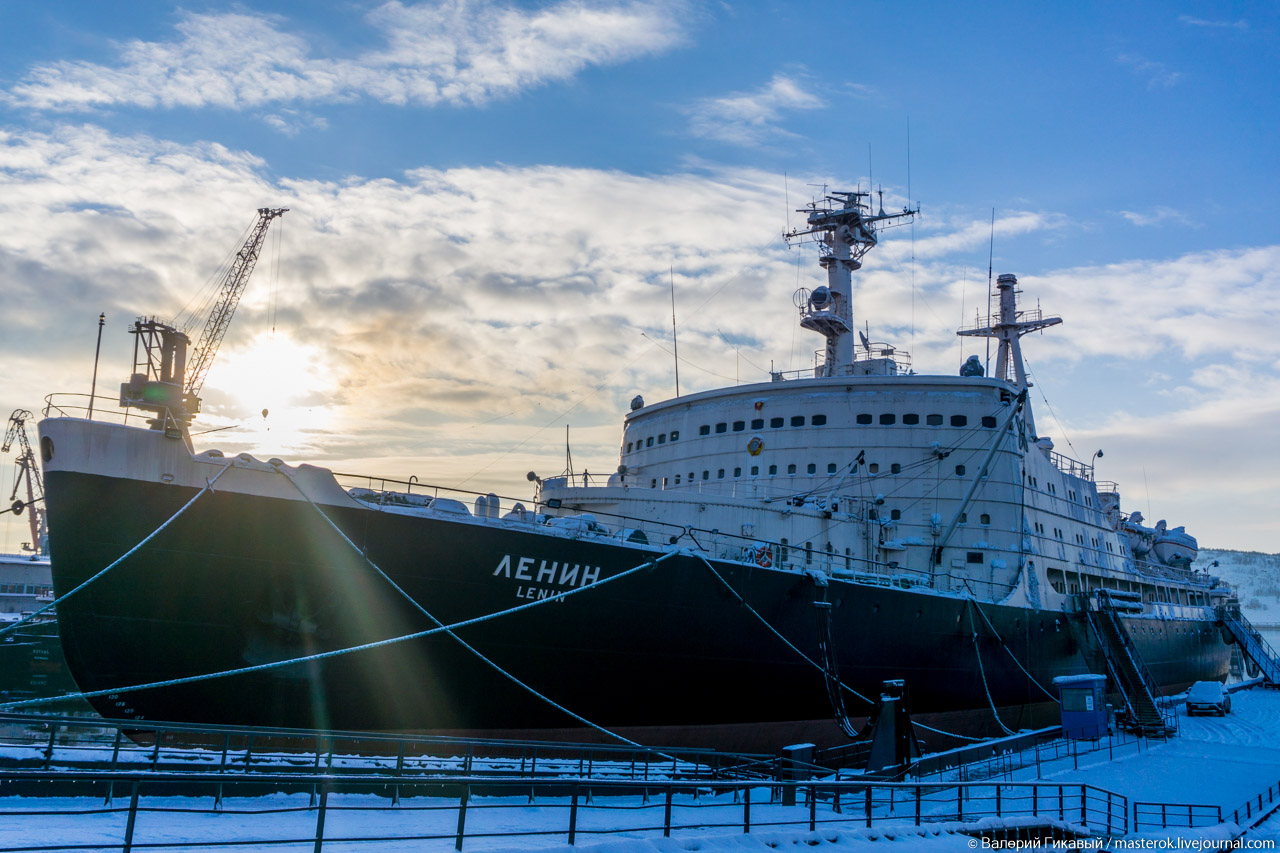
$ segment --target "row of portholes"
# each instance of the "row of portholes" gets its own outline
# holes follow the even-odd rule
[[[765,429],[766,419],[757,417],[749,422],[744,420],[700,425],[699,430],[700,437],[731,432],[757,431]],[[626,453],[679,439],[679,431],[673,431],[626,443]],[[920,414],[908,413],[901,415],[901,425],[919,425],[922,420]],[[871,425],[878,421],[871,413],[862,413],[855,416],[855,424],[860,425]],[[899,417],[894,413],[883,413],[878,416],[879,425],[896,425]],[[940,414],[925,415],[925,424],[931,426],[941,426],[948,421]],[[965,415],[951,415],[948,423],[953,427],[967,427],[969,418]],[[788,417],[774,417],[768,420],[769,429],[779,429],[788,425]],[[807,419],[811,426],[825,426],[828,422],[826,414],[816,414]],[[802,414],[789,417],[789,424],[792,428],[805,426],[807,420]],[[983,428],[995,428],[998,422],[994,416],[983,416],[980,421]]]

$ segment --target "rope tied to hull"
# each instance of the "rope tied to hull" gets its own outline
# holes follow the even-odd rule
[[[981,680],[988,703],[996,722],[1007,735],[1014,735],[1014,731],[1005,725],[1000,717],[990,690],[985,674],[985,670],[978,641],[978,634],[972,610],[970,610],[971,631],[973,645],[978,664]],[[976,608],[973,599],[967,599],[970,605]]]
[[[466,642],[425,608],[382,570],[369,556],[366,549],[359,548],[324,511],[301,487],[288,472],[282,469],[278,469],[339,536],[358,553],[367,564],[388,584],[418,611],[441,629],[468,651],[503,677],[540,700],[586,726],[629,745],[640,747],[641,745],[594,722],[585,718],[553,700],[518,678]],[[652,563],[653,566],[675,555],[678,551],[672,551]]]
[[[39,615],[55,608],[86,588],[104,576],[134,554],[187,511],[204,494],[213,490],[213,485],[234,465],[234,460],[230,460],[211,480],[207,478],[205,486],[173,515],[138,543],[106,567],[55,600],[0,630],[0,638],[32,620]]]
[[[0,710],[37,706],[77,699],[86,699],[115,694],[170,687],[259,672],[342,656],[432,636],[479,624],[563,600],[571,596],[615,582],[642,571],[646,571],[681,552],[675,551],[617,574],[574,589],[499,611],[420,631],[363,644],[294,658],[203,674],[121,687],[116,687],[59,696],[0,703]]]

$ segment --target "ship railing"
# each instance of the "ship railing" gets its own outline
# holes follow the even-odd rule
[[[967,331],[971,332],[976,331],[993,330],[1002,324],[1004,319],[999,315],[990,315],[985,318],[977,318],[974,323],[962,326],[958,331],[963,332]],[[1035,309],[1019,310],[1015,312],[1015,323],[1035,323],[1043,320],[1044,316],[1040,308]]]
[[[764,829],[897,828],[898,839],[933,836],[939,823],[975,834],[1050,828],[1075,836],[1114,837],[1129,833],[1129,800],[1124,796],[1089,784],[1044,782],[982,782],[942,785],[844,780],[786,780],[715,783],[597,779],[497,779],[462,775],[425,781],[406,781],[387,776],[359,779],[316,773],[244,777],[173,774],[12,771],[0,773],[0,785],[7,794],[58,793],[44,800],[25,800],[7,822],[28,821],[32,831],[15,835],[12,851],[64,849],[84,837],[83,822],[69,816],[116,814],[118,820],[91,830],[99,845],[114,828],[123,850],[186,848],[197,826],[202,849],[305,843],[318,853],[327,848],[349,850],[358,843],[451,842],[456,850],[495,845],[495,840],[517,838],[575,845],[586,838],[655,837],[714,829],[748,832]],[[236,799],[255,798],[242,807]]]
[[[1092,482],[1094,474],[1094,466],[1080,461],[1055,451],[1049,451],[1050,460],[1061,472]]]
[[[933,779],[944,781],[1014,780],[1020,772],[1031,778],[1043,778],[1047,774],[1079,769],[1082,757],[1088,766],[1104,755],[1107,761],[1134,755],[1149,747],[1144,738],[1130,732],[1113,729],[1095,739],[1063,738],[1060,725],[1046,729],[958,748],[948,753],[925,756],[914,763],[908,772],[918,781]],[[987,753],[984,757],[968,758],[975,753]],[[946,761],[950,755],[956,756],[958,760]]]
[[[85,393],[60,392],[47,395],[42,413],[44,418],[73,418],[122,423],[128,425],[145,426],[149,420],[157,417],[156,413],[136,410],[132,407],[121,408],[119,398]],[[168,415],[165,420],[173,420],[172,416]]]
[[[912,357],[909,353],[885,342],[872,342],[869,347],[854,347],[853,364],[839,365],[834,370],[833,376],[849,376],[862,375],[857,367],[857,363],[889,359],[895,365],[894,370],[897,375],[909,375],[912,371]],[[774,382],[800,379],[821,378],[826,375],[825,350],[815,350],[814,355],[814,367],[785,371],[771,371],[770,376]]]
[[[568,514],[569,505],[557,500],[520,499],[418,482],[415,477],[407,480],[356,474],[334,473],[340,484],[346,489],[361,488],[358,498],[368,505],[384,509],[397,508],[428,512],[432,501],[451,500],[467,508],[468,515],[485,523],[524,524],[538,525],[539,531],[574,538],[592,538],[660,550],[674,546],[691,548],[713,559],[773,567],[800,573],[817,570],[838,578],[904,588],[934,586],[934,574],[885,561],[840,553],[810,544],[767,540],[760,537],[656,521],[635,516],[594,510],[579,514]],[[498,501],[492,511],[497,517],[475,515],[473,509],[483,507],[487,513],[489,504],[470,506],[478,499]],[[562,523],[576,517],[581,521],[575,525]],[[1009,585],[993,585],[1008,592]],[[582,520],[582,515],[590,515],[594,521]],[[525,508],[522,516],[516,506]]]

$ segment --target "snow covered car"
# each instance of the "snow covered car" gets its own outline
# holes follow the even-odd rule
[[[1186,700],[1187,715],[1191,716],[1200,713],[1215,713],[1223,717],[1230,712],[1231,704],[1231,699],[1221,683],[1213,681],[1201,681],[1193,684],[1186,694]]]

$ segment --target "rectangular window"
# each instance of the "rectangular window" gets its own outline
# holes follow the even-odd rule
[[[984,428],[995,428],[997,425],[997,419],[993,416],[982,416],[981,423]]]
[[[777,474],[777,465],[775,464],[769,466],[768,472],[771,477]]]
[[[720,434],[727,432],[728,423],[723,422],[715,424],[715,433]]]
[[[963,427],[967,425],[967,417],[964,415],[951,415],[950,422],[951,426],[956,427]]]
[[[770,428],[776,429],[784,426],[784,418],[780,417],[775,417],[770,419]]]
[[[863,413],[856,416],[856,423],[860,425],[868,425],[873,422],[873,418],[871,414],[867,413]]]
[[[799,427],[804,425],[805,421],[804,416],[792,416],[790,420],[790,425],[793,427]]]
[[[943,416],[939,414],[930,414],[926,416],[926,424],[932,426],[939,426],[943,424]]]
[[[880,415],[879,422],[882,425],[894,425],[896,418],[895,414],[890,413],[885,413]]]
[[[750,472],[752,476],[757,476],[759,473],[759,466],[751,466]]]
[[[810,462],[807,467],[807,473],[811,474],[811,475],[816,473],[816,464]]]
[[[666,442],[667,436],[666,434],[660,434],[657,436],[658,444],[661,445]]]
[[[984,556],[983,552],[967,552],[966,557],[966,563],[971,564],[980,564],[984,563]]]
[[[632,449],[633,444],[632,442],[628,442],[626,446],[626,451],[624,452],[630,453]]]
[[[725,469],[718,469],[717,476],[718,479],[723,479],[725,475]]]
[[[704,436],[709,435],[711,430],[710,425],[701,425],[699,428],[699,435]]]
[[[827,467],[827,474],[835,474],[837,471],[837,465],[834,463],[829,463]]]
[[[919,425],[919,414],[904,414],[902,418],[902,423],[905,425]]]
[[[670,440],[675,441],[679,439],[679,432],[673,430],[670,434]]]
[[[736,478],[741,476],[742,469],[739,466],[734,468],[733,476]]]
[[[652,447],[655,439],[651,436],[646,439],[645,447]]]
[[[761,418],[751,420],[751,430],[760,430],[764,428],[765,421]]]
[[[733,432],[739,432],[744,431],[746,426],[744,421],[734,421],[733,424]]]
[[[797,465],[793,463],[788,465],[788,474],[793,475],[797,473]]]
[[[702,473],[702,480],[709,480],[710,476],[709,470],[704,470]]]
[[[818,426],[825,425],[827,422],[827,416],[823,414],[818,414],[811,417],[811,425]]]

